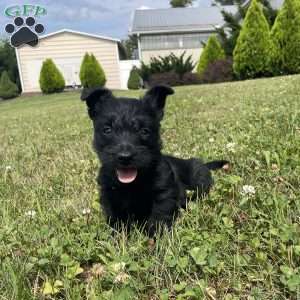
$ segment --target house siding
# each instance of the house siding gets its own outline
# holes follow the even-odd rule
[[[26,45],[18,48],[17,53],[19,60],[19,67],[23,84],[23,92],[36,92],[40,91],[39,82],[39,76],[42,63],[45,59],[50,58],[54,61],[65,77],[68,86],[74,82],[80,85],[79,75],[80,65],[83,57],[86,52],[93,53],[102,66],[107,78],[106,87],[113,89],[118,89],[121,87],[120,78],[118,50],[117,42],[103,39],[96,38],[68,32],[64,32],[40,39],[38,46],[32,47]]]

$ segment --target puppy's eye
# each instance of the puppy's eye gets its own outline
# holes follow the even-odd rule
[[[112,132],[112,128],[109,126],[104,126],[103,129],[103,133],[107,135],[111,133]]]
[[[141,128],[140,133],[142,134],[140,135],[146,136],[150,135],[150,130],[147,128]]]

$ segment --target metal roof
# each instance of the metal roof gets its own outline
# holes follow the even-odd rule
[[[111,37],[102,36],[94,34],[85,33],[85,32],[76,31],[68,29],[61,29],[63,30],[56,31],[39,37],[39,39],[43,39],[48,37],[63,33],[70,33],[85,36],[91,37],[99,39],[112,41],[117,42],[119,43],[120,41],[119,39],[109,38]]]
[[[132,34],[145,33],[171,32],[190,31],[210,31],[215,30],[215,27],[222,26],[224,22],[221,12],[222,8],[231,13],[236,13],[237,11],[235,6],[227,6],[225,7],[215,6],[209,7],[183,8],[152,9],[139,9],[135,10],[130,31]]]

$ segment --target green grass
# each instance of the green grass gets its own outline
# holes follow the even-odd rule
[[[84,103],[80,102],[78,93],[29,97],[0,103],[0,299],[72,299],[243,299],[300,299],[300,163],[300,76],[278,78],[214,85],[208,85],[177,88],[175,96],[169,97],[162,129],[165,152],[183,157],[200,156],[206,159],[229,159],[233,166],[230,173],[215,172],[216,184],[209,197],[190,205],[179,217],[172,232],[163,234],[151,251],[147,245],[147,238],[136,230],[128,237],[123,233],[113,238],[98,205],[98,194],[95,180],[99,164],[91,146],[92,128]],[[255,187],[255,195],[245,195],[241,192],[246,184]],[[120,95],[138,95],[140,92],[116,92]]]

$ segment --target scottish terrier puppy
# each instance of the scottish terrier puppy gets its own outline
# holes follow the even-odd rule
[[[216,161],[204,163],[198,158],[181,159],[161,154],[162,145],[160,137],[160,121],[162,120],[167,96],[175,92],[169,87],[161,85],[151,88],[142,99],[120,98],[114,97],[110,90],[104,88],[84,89],[80,98],[86,102],[89,116],[93,122],[94,132],[94,147],[102,165],[97,179],[101,189],[101,204],[110,225],[116,228],[121,223],[129,227],[132,222],[143,225],[150,237],[154,236],[159,225],[165,225],[170,228],[180,208],[186,206],[186,190],[195,190],[199,198],[208,193],[213,182],[210,170],[221,168],[229,162],[225,161]]]

